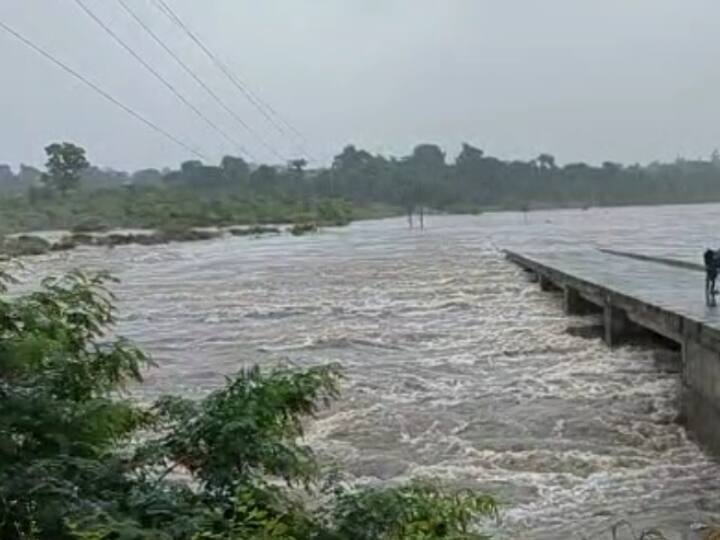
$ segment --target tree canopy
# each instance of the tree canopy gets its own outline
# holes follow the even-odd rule
[[[47,187],[55,189],[65,196],[69,190],[77,188],[80,181],[81,173],[89,167],[89,163],[86,158],[84,149],[71,143],[64,142],[51,144],[45,148],[48,159],[46,164],[47,172],[42,177],[42,181]]]

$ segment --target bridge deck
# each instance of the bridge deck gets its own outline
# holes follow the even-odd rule
[[[520,254],[509,252],[507,258],[523,266],[536,265],[581,281],[598,288],[632,298],[641,303],[674,313],[685,318],[720,331],[720,308],[710,308],[705,305],[704,292],[704,274],[696,270],[676,267],[656,262],[639,260],[593,250],[582,251],[531,253]]]
[[[682,369],[681,416],[686,419],[686,425],[702,444],[720,457],[720,387],[720,308],[706,307],[704,295],[704,274],[701,268],[680,267],[625,255],[589,250],[574,252],[554,252],[523,254],[507,252],[508,259],[538,275],[542,286],[556,285],[564,290],[564,306],[568,313],[582,313],[592,304],[602,308],[605,341],[612,347],[635,335],[636,327],[652,330],[678,343],[682,352]]]

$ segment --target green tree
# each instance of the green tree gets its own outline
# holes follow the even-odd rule
[[[551,170],[556,168],[555,158],[551,154],[543,153],[538,156],[537,161],[539,167],[544,170]]]
[[[239,157],[226,156],[222,158],[220,166],[227,181],[231,182],[240,183],[247,182],[250,172],[249,166],[245,160]]]
[[[437,145],[431,144],[419,144],[413,150],[413,154],[409,159],[413,161],[420,169],[424,169],[433,173],[437,173],[443,170],[445,166],[445,154]]]
[[[274,190],[277,185],[280,178],[280,173],[274,168],[267,165],[262,165],[252,172],[250,176],[250,186],[255,190],[262,193]]]
[[[470,176],[477,172],[481,164],[481,161],[484,157],[484,151],[466,143],[463,143],[462,148],[456,159],[455,164],[458,174],[462,177]]]
[[[393,165],[381,156],[374,156],[363,150],[357,150],[352,144],[344,148],[342,152],[335,157],[328,175],[331,187],[329,194],[335,197],[339,195],[358,202],[364,203],[381,200],[397,204],[399,199],[397,185],[392,179]]]
[[[359,150],[353,145],[349,145],[344,148],[342,152],[336,156],[333,161],[332,168],[338,170],[343,170],[347,171],[352,170],[358,170],[372,159],[372,155],[363,150]]]
[[[45,148],[48,159],[46,163],[47,173],[43,174],[42,179],[43,183],[61,193],[63,197],[67,195],[68,191],[76,188],[79,184],[82,172],[86,170],[90,165],[86,157],[84,149],[71,143],[64,142],[51,144]]]
[[[303,172],[308,163],[306,159],[300,158],[298,159],[293,159],[288,162],[288,168],[292,171],[301,176]]]
[[[410,216],[416,207],[420,209],[420,224],[423,228],[423,217],[424,207],[434,205],[439,201],[448,190],[447,177],[447,168],[445,162],[445,155],[437,145],[427,144],[422,144],[415,147],[412,155],[406,158],[403,163],[405,170],[404,178],[405,186],[406,208]]]
[[[145,422],[147,416],[126,400],[111,398],[111,394],[131,381],[140,381],[140,367],[150,360],[126,340],[105,341],[103,330],[113,323],[112,297],[104,286],[107,275],[89,276],[76,272],[62,278],[43,281],[43,290],[11,300],[2,297],[0,304],[0,477],[0,538],[67,538],[66,518],[117,503],[106,499],[104,492],[130,487],[122,477],[123,459],[111,450]]]

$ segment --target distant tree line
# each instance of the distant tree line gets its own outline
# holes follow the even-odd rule
[[[423,144],[416,146],[410,155],[399,158],[374,154],[351,145],[344,148],[328,167],[312,169],[304,159],[294,160],[283,166],[255,165],[237,157],[225,156],[217,166],[195,161],[183,162],[178,169],[146,169],[131,174],[92,166],[85,160],[84,150],[69,143],[49,145],[46,173],[23,165],[16,175],[7,165],[0,165],[0,193],[30,193],[33,199],[51,198],[55,195],[65,196],[72,190],[99,190],[151,188],[188,190],[213,194],[231,192],[248,200],[260,198],[305,204],[317,199],[342,199],[359,206],[380,203],[410,211],[425,207],[452,212],[492,209],[530,209],[542,207],[581,207],[609,205],[677,203],[720,201],[720,155],[717,151],[707,160],[677,160],[671,163],[654,163],[644,166],[605,162],[600,167],[577,162],[559,166],[552,155],[544,154],[527,161],[505,161],[485,154],[481,149],[465,143],[452,162],[437,144]],[[75,168],[70,176],[64,176],[63,167]]]
[[[342,197],[359,202],[381,201],[409,208],[425,206],[452,211],[479,209],[527,209],[536,207],[597,206],[605,205],[648,204],[715,201],[720,200],[720,156],[716,151],[708,161],[677,160],[673,163],[625,166],[608,161],[598,167],[582,163],[573,163],[560,167],[553,156],[545,153],[530,161],[505,161],[487,155],[477,148],[465,143],[454,161],[449,163],[441,149],[437,145],[424,144],[416,147],[410,156],[398,159],[377,156],[349,145],[335,158],[331,167],[316,172],[312,188],[318,193]]]

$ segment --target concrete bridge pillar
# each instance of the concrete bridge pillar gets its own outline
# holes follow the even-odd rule
[[[603,309],[604,329],[604,340],[609,347],[615,347],[634,338],[647,332],[643,328],[632,321],[628,317],[626,311],[607,302]]]
[[[576,289],[566,286],[564,289],[564,293],[563,304],[564,310],[567,315],[587,315],[595,312],[597,309],[595,305],[583,298]]]
[[[539,281],[540,289],[545,292],[553,291],[559,288],[549,279],[543,275],[539,275]]]
[[[704,346],[692,339],[687,339],[683,344],[683,362],[684,366],[681,405],[682,415],[688,429],[697,439],[699,443],[716,455],[720,455],[720,431],[718,427],[720,423],[720,353]]]
[[[604,322],[604,340],[609,347],[615,347],[621,344],[628,336],[630,322],[625,311],[614,306],[609,303],[604,306],[603,318]]]

